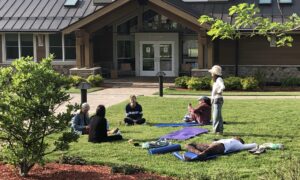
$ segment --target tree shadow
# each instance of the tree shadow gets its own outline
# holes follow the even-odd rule
[[[262,134],[246,133],[237,133],[231,132],[227,132],[222,135],[224,136],[231,136],[229,137],[236,136],[241,136],[241,137],[245,136],[260,137],[278,138],[280,139],[281,138],[295,138],[300,136],[285,135],[285,134],[280,135],[268,134]]]

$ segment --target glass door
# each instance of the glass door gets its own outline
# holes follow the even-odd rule
[[[141,76],[155,76],[158,72],[162,71],[168,76],[175,76],[174,67],[174,42],[173,42],[152,41],[154,42],[141,42],[141,51],[140,49],[141,55],[140,54],[141,60],[140,65],[141,72]]]

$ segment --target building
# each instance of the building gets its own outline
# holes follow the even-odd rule
[[[33,56],[36,62],[52,53],[56,56],[52,66],[63,73],[68,74],[70,69],[75,67],[75,72],[91,73],[100,66],[102,73],[118,72],[119,75],[145,76],[154,76],[160,71],[164,71],[167,76],[178,76],[183,74],[204,75],[212,65],[219,64],[224,68],[225,74],[252,75],[258,73],[265,75],[271,81],[277,81],[281,78],[289,76],[300,77],[300,37],[297,32],[293,32],[294,40],[293,47],[273,48],[266,39],[261,37],[245,38],[236,41],[228,40],[219,40],[213,41],[205,34],[209,26],[199,24],[197,20],[202,15],[210,15],[231,22],[233,18],[228,15],[228,10],[232,5],[244,2],[256,3],[261,10],[261,16],[268,17],[277,22],[284,22],[288,16],[294,13],[300,14],[300,1],[280,0],[282,15],[278,8],[277,0],[229,0],[50,0],[1,0],[0,5],[0,64],[5,66],[21,56]]]

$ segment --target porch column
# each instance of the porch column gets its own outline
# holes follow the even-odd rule
[[[77,68],[82,68],[84,65],[84,48],[83,35],[83,33],[84,35],[83,30],[78,29],[78,30],[75,31],[76,41],[76,64]]]
[[[39,62],[44,58],[46,57],[46,53],[45,40],[45,35],[41,34],[38,34],[35,39],[37,46],[37,55],[36,59],[38,63]]]
[[[81,68],[84,67],[89,68],[93,67],[93,44],[91,36],[88,32],[79,29],[75,31],[76,39],[76,64],[77,68]]]
[[[204,45],[206,41],[205,37],[203,37],[203,33],[200,33],[199,31],[198,36],[198,67],[199,69],[203,69],[204,67]]]
[[[213,48],[214,50],[214,45],[213,41],[209,38],[207,38],[207,67],[205,67],[210,69],[213,65],[213,57],[214,53]]]
[[[93,42],[90,34],[86,32],[84,34],[84,50],[85,58],[84,56],[85,66],[86,68],[90,68],[93,67]]]

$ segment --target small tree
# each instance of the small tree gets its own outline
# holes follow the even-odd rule
[[[65,131],[71,118],[71,113],[73,110],[74,106],[68,105],[66,113],[55,113],[55,109],[71,98],[64,90],[70,88],[70,83],[69,79],[54,71],[51,65],[52,57],[44,59],[39,63],[34,63],[30,57],[26,57],[14,61],[10,67],[2,68],[0,70],[0,139],[2,146],[3,159],[7,162],[15,165],[19,170],[21,176],[26,176],[35,163],[43,163],[43,157],[48,154],[58,150],[67,150],[69,143],[78,139],[78,135]],[[45,138],[55,133],[59,133],[62,135],[54,142],[54,146],[50,147]]]
[[[215,19],[206,15],[201,16],[199,19],[200,24],[206,23],[211,25],[211,29],[207,33],[213,40],[217,38],[222,39],[238,39],[242,36],[253,36],[258,35],[266,37],[268,41],[272,42],[275,46],[279,47],[284,46],[292,46],[293,38],[289,33],[300,28],[300,17],[296,14],[291,15],[285,23],[272,22],[269,18],[265,18],[258,15],[258,13],[261,11],[253,4],[242,3],[237,5],[233,6],[229,9],[229,15],[234,18],[232,24],[219,19]],[[251,29],[251,31],[245,32],[244,29]]]

